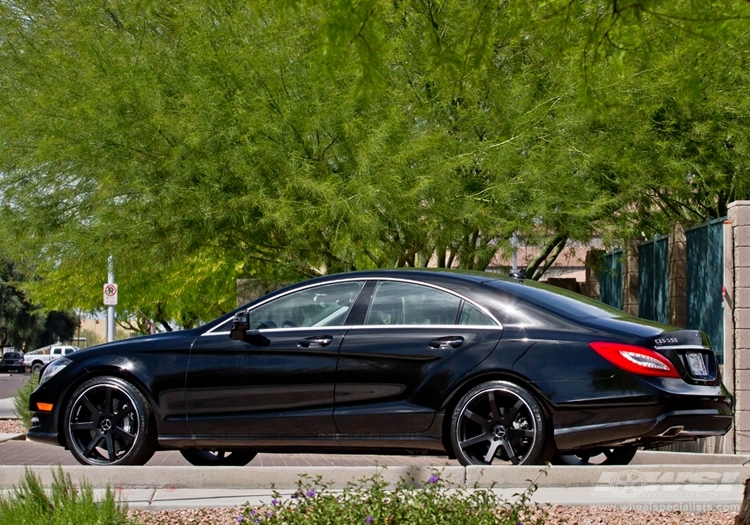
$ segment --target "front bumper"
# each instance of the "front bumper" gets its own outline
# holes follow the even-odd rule
[[[29,400],[29,409],[32,413],[32,425],[26,435],[28,440],[61,446],[65,446],[64,438],[59,431],[59,422],[63,415],[65,401],[70,390],[80,379],[85,371],[82,367],[75,362],[71,362],[66,368],[50,379],[39,385],[35,391],[31,393]],[[53,411],[38,411],[38,403],[44,403],[53,405]]]

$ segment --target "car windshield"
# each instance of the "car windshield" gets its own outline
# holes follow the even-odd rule
[[[3,355],[4,358],[12,359],[16,359],[20,358],[20,354],[16,352],[10,352]]]

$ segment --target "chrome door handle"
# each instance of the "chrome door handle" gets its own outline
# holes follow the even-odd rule
[[[446,349],[456,348],[462,345],[464,341],[464,338],[460,336],[451,336],[433,340],[429,343],[430,347],[438,349]]]
[[[316,336],[303,339],[298,343],[298,347],[305,348],[319,348],[324,347],[328,345],[332,342],[332,336]]]

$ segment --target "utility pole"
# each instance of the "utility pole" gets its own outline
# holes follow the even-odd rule
[[[108,305],[107,312],[107,342],[112,342],[115,338],[115,309],[114,307],[117,303],[117,288],[115,283],[114,266],[114,261],[111,255],[108,258],[108,278],[107,285],[105,285],[104,298],[105,304]],[[112,290],[114,290],[114,294],[112,294]]]

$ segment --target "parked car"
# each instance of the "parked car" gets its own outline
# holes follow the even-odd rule
[[[0,362],[0,372],[5,372],[9,371],[14,370],[20,373],[24,373],[25,371],[23,356],[20,352],[13,351],[4,353]]]
[[[528,464],[602,456],[607,463],[628,463],[639,447],[652,447],[726,433],[732,424],[732,398],[721,382],[716,359],[706,335],[639,319],[573,293],[531,281],[506,279],[490,273],[414,270],[383,270],[332,275],[293,285],[268,295],[196,329],[146,336],[102,345],[59,358],[44,369],[38,389],[29,397],[33,420],[29,439],[68,447],[79,462],[92,465],[145,464],[156,450],[177,449],[192,464],[245,465],[259,452],[431,453],[456,457],[463,465]]]
[[[40,349],[29,352],[24,356],[24,366],[30,369],[32,373],[39,373],[46,364],[60,357],[68,355],[80,349],[78,347],[69,345],[53,345],[48,348]]]

